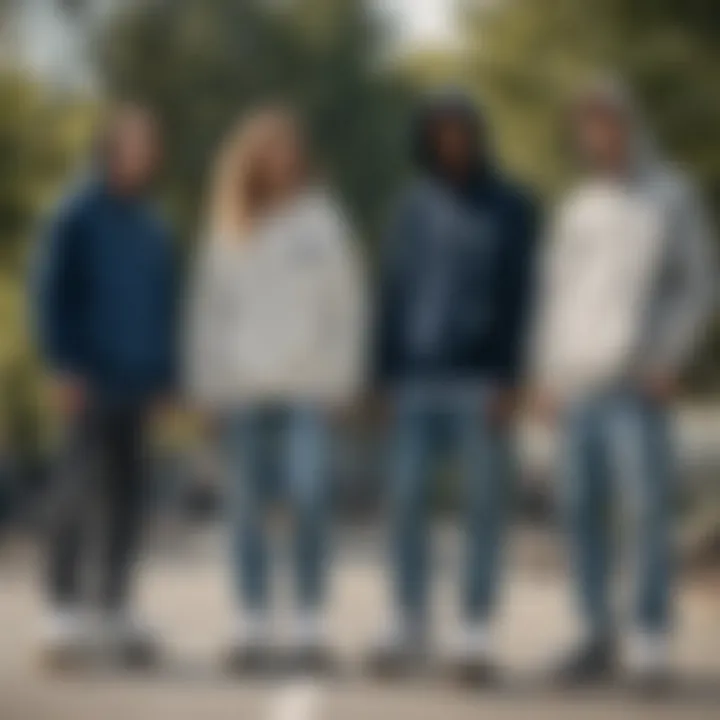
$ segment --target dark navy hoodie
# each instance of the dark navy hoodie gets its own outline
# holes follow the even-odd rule
[[[175,349],[175,280],[171,241],[165,228],[139,198],[114,195],[101,180],[92,180],[61,204],[42,240],[33,284],[38,338],[42,355],[53,371],[73,375],[87,382],[101,400],[141,402],[167,390],[172,381]]]
[[[430,102],[419,114],[415,137],[415,155],[419,173],[403,196],[396,211],[385,251],[381,279],[382,284],[378,315],[377,368],[380,382],[392,384],[407,381],[479,381],[507,385],[516,383],[521,370],[534,261],[537,227],[536,208],[526,192],[508,179],[494,165],[488,152],[484,122],[470,101],[460,94],[449,94]],[[460,182],[451,182],[440,172],[434,150],[434,127],[439,119],[449,116],[460,118],[473,130],[476,141],[472,166]]]

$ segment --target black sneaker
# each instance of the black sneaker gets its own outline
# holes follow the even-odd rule
[[[643,632],[631,641],[628,654],[627,680],[630,690],[651,698],[666,696],[674,690],[675,679],[670,660],[670,649],[667,637],[663,634]]]
[[[331,649],[323,645],[310,646],[292,649],[288,654],[287,661],[287,670],[292,673],[303,675],[312,675],[333,676],[337,674],[339,670],[339,663],[338,659]]]
[[[461,684],[471,687],[491,687],[497,685],[500,679],[500,672],[496,664],[488,658],[479,658],[467,658],[452,660],[450,663],[450,673],[451,677]]]
[[[117,648],[114,654],[114,658],[121,666],[130,670],[140,670],[154,668],[160,661],[160,653],[157,644],[150,638],[138,638],[129,639]]]
[[[242,645],[238,644],[231,647],[224,660],[225,667],[230,673],[238,675],[263,675],[269,673],[275,669],[276,662],[272,652],[266,645],[254,644],[250,644]]]
[[[616,647],[613,640],[605,638],[600,638],[586,642],[572,652],[560,665],[556,672],[556,682],[563,686],[579,686],[606,682],[612,679],[616,675],[618,664]]]
[[[110,661],[124,668],[142,670],[156,665],[159,660],[159,647],[154,634],[146,627],[133,618],[120,615],[120,616],[107,618],[105,628],[105,643]]]
[[[670,670],[655,670],[637,674],[630,677],[628,683],[630,690],[643,698],[650,700],[657,699],[659,700],[664,699],[673,694],[676,689],[676,679]]]
[[[394,679],[409,676],[418,672],[428,664],[428,649],[426,643],[418,639],[414,640],[397,637],[388,637],[380,642],[370,653],[366,661],[366,667],[369,674],[377,679]]]

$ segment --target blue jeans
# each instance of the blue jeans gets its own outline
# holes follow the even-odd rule
[[[292,544],[297,602],[302,609],[310,611],[317,609],[323,602],[325,590],[325,559],[329,496],[329,427],[322,412],[311,406],[259,406],[231,413],[224,426],[225,446],[232,474],[229,505],[232,527],[232,546],[236,588],[247,610],[261,612],[268,608],[270,559],[269,512],[278,492],[286,496],[291,509],[294,522],[294,538]]]
[[[634,393],[620,391],[591,397],[570,407],[565,422],[564,481],[575,574],[583,616],[589,630],[597,636],[611,633],[613,629],[610,590],[612,563],[613,494],[619,495],[622,522],[615,525],[625,537],[623,559],[632,561],[631,574],[636,585],[634,613],[637,625],[646,631],[663,632],[669,624],[672,556],[671,539],[671,518],[673,487],[673,455],[667,411]]]
[[[489,392],[476,389],[472,392],[443,395],[403,394],[397,400],[390,450],[391,521],[396,605],[403,618],[421,624],[426,621],[430,563],[430,488],[442,451],[451,451],[453,458],[459,460],[459,474],[462,484],[466,532],[463,574],[463,610],[466,621],[486,621],[492,612],[497,584],[500,554],[510,488],[510,446],[508,432],[493,426],[488,420]]]

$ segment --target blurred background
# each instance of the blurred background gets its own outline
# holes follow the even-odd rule
[[[35,234],[64,186],[83,170],[96,118],[108,97],[128,95],[157,109],[166,131],[167,162],[158,197],[176,229],[184,261],[191,259],[208,171],[221,137],[243,110],[270,98],[288,98],[305,113],[325,172],[338,189],[373,265],[388,210],[408,169],[408,123],[419,94],[447,82],[467,89],[486,108],[502,159],[550,205],[570,180],[559,149],[560,106],[577,79],[601,67],[622,74],[642,98],[650,124],[668,155],[685,166],[703,187],[720,228],[720,13],[710,0],[317,0],[0,0],[0,542],[13,546],[37,525],[36,510],[53,453],[56,428],[44,398],[42,376],[27,333],[26,280]],[[682,475],[681,530],[684,563],[717,591],[720,536],[720,324],[718,320],[688,376],[688,391],[679,413]],[[156,505],[171,537],[181,537],[189,524],[214,518],[219,481],[217,462],[191,417],[179,413],[158,430],[153,489]],[[338,506],[347,518],[371,517],[378,505],[377,432],[359,417],[338,461]],[[553,436],[523,421],[521,513],[525,527],[542,532],[553,523]],[[440,510],[453,507],[452,468],[436,499]]]
[[[53,424],[43,400],[41,375],[28,338],[25,301],[28,263],[36,233],[62,188],[83,170],[95,121],[106,99],[119,95],[137,98],[158,110],[166,131],[167,165],[159,189],[161,202],[177,230],[183,259],[191,258],[208,171],[220,139],[243,110],[271,97],[288,99],[306,115],[325,171],[348,209],[372,263],[389,209],[407,170],[409,122],[418,94],[448,82],[468,89],[487,110],[502,158],[518,176],[533,184],[549,206],[570,179],[560,151],[560,108],[574,82],[600,67],[626,76],[643,100],[650,124],[669,157],[685,165],[700,183],[720,221],[720,98],[715,90],[720,66],[720,20],[709,2],[661,0],[479,0],[373,0],[2,0],[0,7],[0,495],[0,526],[29,509],[44,481],[53,443]],[[712,481],[720,472],[720,326],[718,322],[687,378],[690,391],[681,415],[688,523],[704,553],[719,547],[720,502]],[[164,496],[178,500],[177,486],[191,493],[212,464],[191,421],[184,418],[161,430],[161,476],[170,486]],[[372,505],[373,463],[345,462],[357,477],[342,479],[354,509]],[[551,439],[530,428],[523,446],[526,464],[535,476],[547,475]],[[530,483],[533,506],[543,506],[543,487]]]

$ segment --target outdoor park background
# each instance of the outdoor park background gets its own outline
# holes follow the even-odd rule
[[[489,113],[498,156],[519,176],[534,186],[548,207],[572,178],[560,148],[561,106],[574,82],[599,68],[622,75],[638,92],[661,148],[698,178],[720,227],[720,15],[704,0],[519,0],[463,2],[436,0],[421,2],[342,0],[145,0],[1,0],[0,9],[0,499],[5,515],[42,484],[53,445],[54,425],[44,401],[41,373],[29,340],[26,284],[34,240],[61,189],[81,172],[87,158],[92,129],[104,99],[120,94],[142,100],[157,108],[165,128],[167,167],[159,186],[161,203],[177,229],[180,256],[186,265],[192,257],[207,177],[219,140],[243,110],[266,98],[285,98],[305,113],[326,175],[338,189],[372,262],[382,237],[387,212],[408,169],[408,124],[419,93],[449,82],[469,90]],[[720,322],[716,324],[688,376],[689,402],[702,410],[703,448],[720,445],[715,409],[720,407]],[[160,430],[162,445],[169,455],[186,452],[199,436],[184,415]],[[703,494],[699,503],[714,536],[718,524],[707,508],[717,501]]]
[[[208,170],[221,137],[244,110],[265,99],[282,97],[296,104],[306,115],[326,176],[338,189],[373,267],[389,208],[408,170],[408,126],[418,95],[442,83],[467,88],[489,114],[498,155],[519,177],[534,185],[548,208],[573,178],[561,151],[561,106],[574,81],[601,68],[622,75],[636,89],[661,148],[699,181],[720,229],[720,15],[712,0],[263,0],[0,0],[0,637],[0,716],[3,720],[188,718],[262,720],[269,702],[272,718],[350,720],[372,718],[462,720],[491,712],[493,717],[580,717],[717,718],[720,635],[720,317],[690,371],[680,413],[681,487],[679,506],[683,574],[680,591],[678,666],[688,680],[679,696],[658,706],[633,705],[613,693],[570,698],[534,694],[480,697],[426,681],[397,690],[351,683],[332,689],[263,687],[221,680],[212,673],[231,618],[226,565],[214,512],[220,483],[216,457],[192,415],[180,411],[158,428],[153,478],[158,530],[144,557],[139,603],[168,641],[174,660],[153,683],[104,676],[54,684],[33,665],[34,637],[43,607],[37,584],[39,557],[33,531],[41,527],[40,500],[58,437],[29,335],[26,287],[34,241],[59,193],[86,165],[94,123],[107,97],[125,94],[156,107],[166,130],[167,162],[158,197],[177,230],[178,249],[185,268],[191,263]],[[522,521],[513,531],[499,631],[503,662],[519,668],[544,666],[572,635],[571,598],[554,511],[553,435],[524,421],[521,434],[523,482],[518,504]],[[342,524],[337,544],[337,575],[332,605],[332,633],[345,653],[357,657],[383,617],[385,550],[374,514],[383,481],[377,469],[377,430],[358,416],[342,453],[338,502],[344,515],[370,521]],[[449,626],[448,600],[456,581],[457,557],[450,541],[455,523],[439,522],[441,611]],[[438,491],[438,507],[452,507],[451,471]]]

